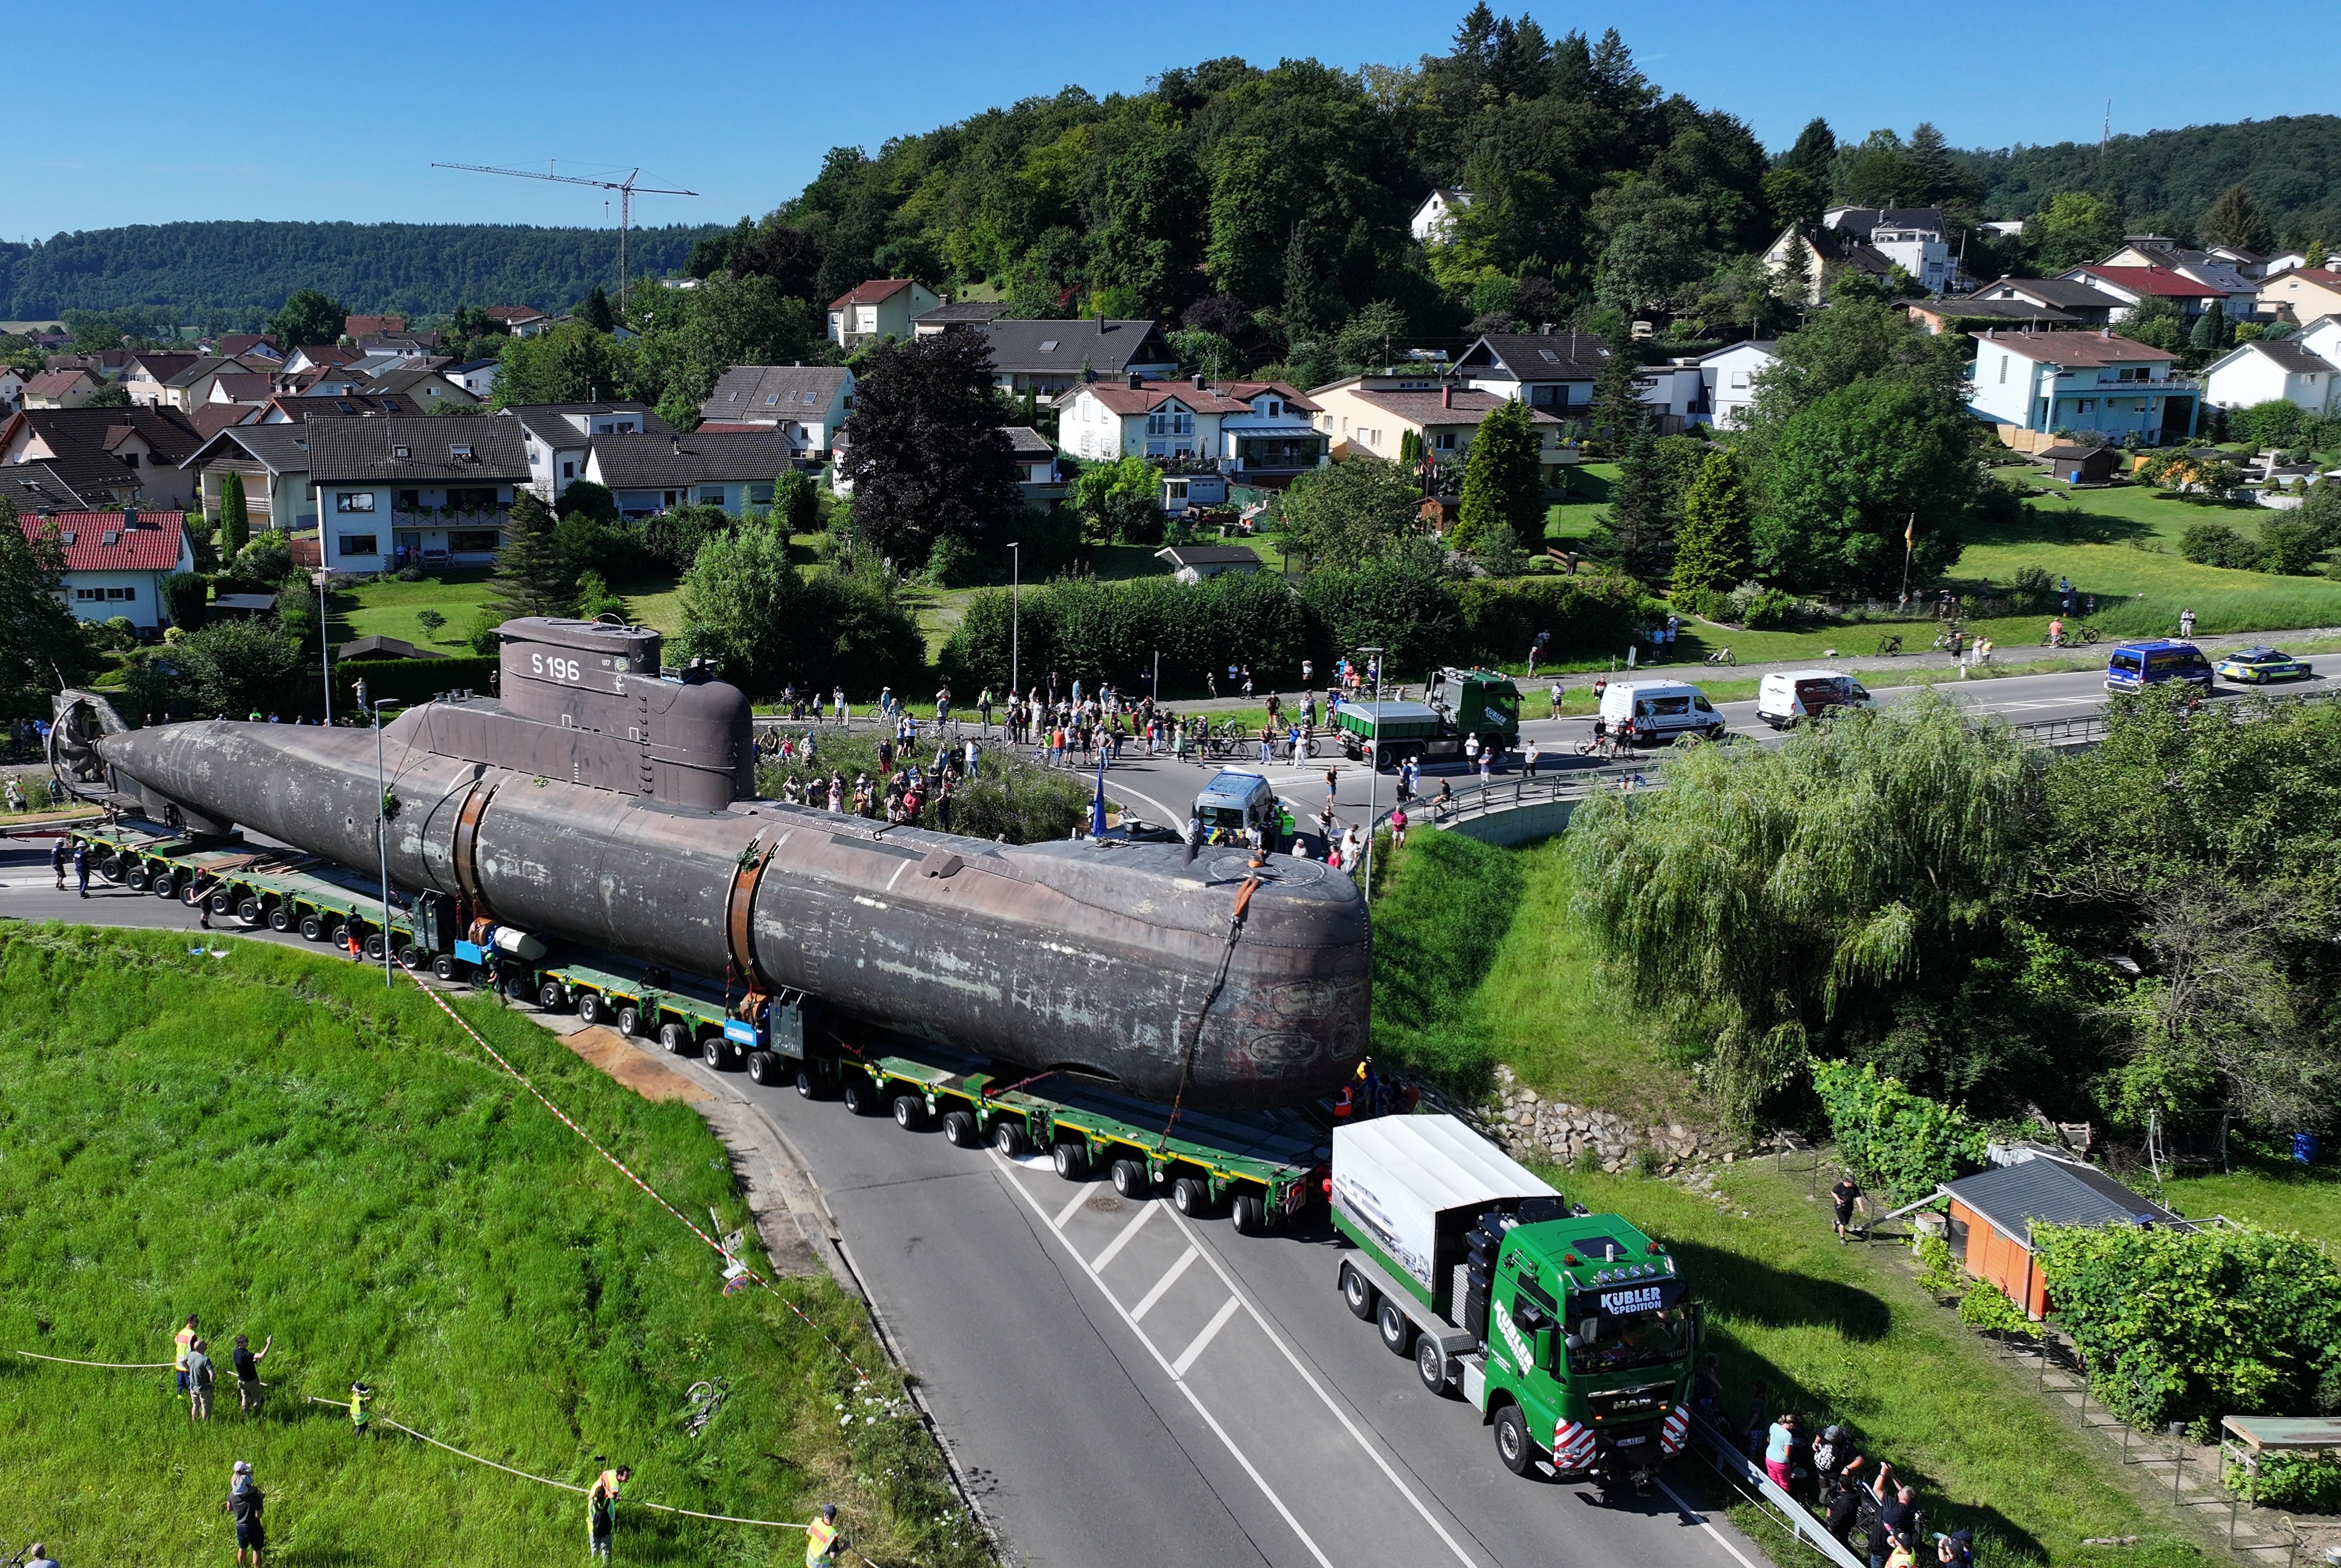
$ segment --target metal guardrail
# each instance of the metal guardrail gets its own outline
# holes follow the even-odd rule
[[[1606,788],[1617,788],[1631,782],[1634,788],[1659,787],[1655,759],[1623,759],[1593,766],[1573,766],[1530,779],[1523,773],[1494,778],[1483,784],[1472,784],[1453,791],[1449,808],[1444,812],[1434,809],[1435,796],[1419,793],[1408,805],[1411,818],[1432,826],[1445,826],[1526,806],[1580,798]]]
[[[1869,1568],[1867,1557],[1858,1556],[1828,1531],[1826,1525],[1787,1492],[1774,1483],[1761,1465],[1749,1459],[1737,1444],[1696,1414],[1690,1423],[1693,1436],[1706,1447],[1708,1459],[1727,1477],[1753,1493],[1788,1524],[1797,1538],[1808,1543],[1840,1568]]]
[[[2033,721],[2012,726],[2018,737],[2027,743],[2050,747],[2091,744],[2102,741],[2107,731],[2107,720],[2103,712],[2072,718]]]

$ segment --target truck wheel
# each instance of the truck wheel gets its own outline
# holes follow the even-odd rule
[[[1536,1463],[1537,1450],[1529,1437],[1524,1418],[1517,1405],[1507,1404],[1499,1412],[1494,1424],[1494,1440],[1500,1462],[1515,1475],[1529,1475]]]
[[[638,1007],[631,1004],[623,1004],[616,1008],[614,1025],[616,1030],[622,1037],[632,1038],[638,1037],[641,1024],[641,1015]]]
[[[1117,1196],[1134,1202],[1151,1196],[1151,1186],[1148,1171],[1142,1160],[1125,1157],[1113,1160],[1110,1168],[1110,1176]]]
[[[1344,1262],[1340,1272],[1340,1285],[1346,1305],[1354,1316],[1360,1320],[1370,1320],[1375,1316],[1378,1293],[1359,1270]]]
[[[300,935],[305,939],[313,942],[323,941],[326,935],[324,924],[321,917],[313,913],[301,916],[299,927]]]
[[[1086,1146],[1077,1141],[1061,1141],[1053,1146],[1051,1155],[1055,1170],[1061,1179],[1072,1182],[1085,1181],[1090,1174],[1090,1159]]]
[[[441,954],[433,958],[431,964],[432,972],[435,978],[443,982],[452,983],[456,978],[456,964],[452,955]]]
[[[177,884],[172,873],[166,869],[153,876],[148,884],[148,890],[160,898],[168,899],[174,897],[177,889]]]
[[[577,1002],[577,1014],[581,1020],[588,1026],[603,1025],[608,1021],[608,1005],[599,994],[589,990],[580,994]]]
[[[682,1023],[671,1021],[661,1025],[658,1037],[662,1047],[671,1055],[682,1056],[690,1053],[692,1043],[689,1031]]]
[[[380,932],[368,933],[364,941],[364,951],[368,959],[378,962],[384,958],[387,951],[387,945],[384,934]]]
[[[266,922],[272,930],[282,933],[292,929],[295,923],[294,912],[287,907],[280,903],[270,908],[266,915]]]
[[[236,907],[235,913],[240,921],[250,927],[257,927],[264,922],[266,916],[257,899],[246,897]]]
[[[1180,1176],[1172,1183],[1171,1196],[1174,1206],[1181,1216],[1190,1218],[1206,1218],[1210,1206],[1210,1191],[1204,1182],[1193,1176]]]
[[[864,1075],[849,1075],[842,1088],[841,1100],[849,1113],[858,1116],[873,1116],[882,1108],[875,1087]]]
[[[567,998],[561,984],[553,980],[546,980],[540,987],[537,994],[537,999],[540,1009],[544,1012],[553,1013],[566,1010]]]
[[[1231,1222],[1239,1234],[1246,1236],[1264,1235],[1270,1226],[1266,1202],[1259,1194],[1240,1193],[1232,1199],[1230,1209]]]
[[[724,1071],[731,1064],[733,1050],[725,1037],[718,1033],[710,1033],[702,1037],[701,1044],[702,1059],[711,1070]]]
[[[1450,1368],[1445,1353],[1435,1335],[1422,1335],[1418,1337],[1415,1351],[1415,1361],[1419,1375],[1425,1388],[1435,1396],[1445,1397],[1449,1394]]]
[[[429,958],[422,949],[407,942],[398,948],[395,955],[397,961],[402,968],[411,972],[423,970],[429,966]]]
[[[892,1099],[891,1108],[893,1118],[899,1128],[905,1131],[916,1131],[921,1129],[926,1120],[926,1108],[922,1099],[914,1094],[898,1095]]]
[[[796,1073],[794,1081],[797,1093],[802,1099],[812,1100],[820,1097],[820,1087],[816,1082],[809,1064],[801,1064]]]
[[[748,1073],[752,1082],[762,1087],[770,1087],[781,1081],[782,1070],[780,1059],[772,1052],[760,1050],[750,1053],[747,1062]]]
[[[215,915],[226,916],[235,912],[236,905],[234,894],[225,888],[214,892],[208,900],[210,912]]]
[[[1411,1353],[1414,1325],[1391,1298],[1384,1296],[1379,1305],[1376,1320],[1378,1331],[1385,1347],[1396,1355],[1406,1356]]]
[[[1029,1144],[1022,1123],[1013,1120],[1002,1120],[994,1126],[991,1140],[992,1146],[1001,1154],[1011,1158],[1019,1158],[1028,1151]]]
[[[942,1131],[947,1142],[957,1148],[972,1149],[982,1147],[984,1141],[976,1119],[971,1112],[962,1109],[954,1109],[945,1113],[942,1121]]]
[[[121,878],[123,884],[134,891],[144,891],[148,882],[148,873],[144,864],[134,864]]]

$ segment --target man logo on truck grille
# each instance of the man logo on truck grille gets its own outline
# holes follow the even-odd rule
[[[1599,1297],[1601,1312],[1615,1315],[1658,1308],[1661,1305],[1661,1287],[1654,1286],[1605,1293]]]

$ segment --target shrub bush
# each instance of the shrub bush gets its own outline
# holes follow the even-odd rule
[[[2341,1513],[2341,1454],[2263,1453],[2253,1468],[2232,1463],[2226,1467],[2226,1489],[2253,1505],[2316,1513]]]
[[[1803,618],[1803,602],[1794,596],[1775,589],[1766,589],[1748,600],[1745,613],[1746,625],[1752,630],[1767,630],[1789,629]]]
[[[2204,521],[2189,524],[2182,536],[2180,553],[2192,563],[2237,570],[2256,570],[2261,562],[2260,547],[2225,522]]]
[[[1840,1161],[1866,1184],[1883,1186],[1897,1206],[1915,1201],[1984,1159],[1985,1133],[1960,1110],[1909,1092],[1898,1079],[1879,1077],[1874,1065],[1815,1060],[1811,1065],[1812,1082],[1831,1126]]]

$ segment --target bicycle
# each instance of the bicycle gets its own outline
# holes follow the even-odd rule
[[[1878,640],[1875,651],[1876,656],[1883,657],[1898,655],[1903,650],[1903,640],[1899,634],[1886,634]]]
[[[1728,647],[1724,647],[1708,653],[1704,658],[1704,663],[1710,666],[1735,666],[1737,661],[1733,651]]]

